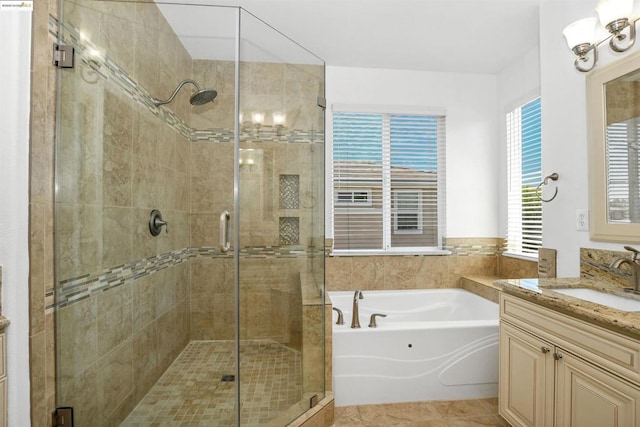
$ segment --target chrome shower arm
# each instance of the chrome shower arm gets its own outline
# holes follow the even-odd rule
[[[194,85],[199,92],[201,89],[197,83],[193,80],[189,79],[186,79],[179,83],[179,84],[170,97],[166,100],[160,100],[156,98],[153,98],[153,103],[157,106],[163,105],[172,102],[175,97],[180,90],[185,84],[190,83]]]

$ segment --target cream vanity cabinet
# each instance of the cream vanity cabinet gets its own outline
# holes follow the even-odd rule
[[[640,427],[640,341],[616,333],[597,326],[503,293],[500,302],[500,357],[499,412],[513,426],[567,427]]]

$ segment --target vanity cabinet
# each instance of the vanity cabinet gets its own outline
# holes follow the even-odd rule
[[[565,427],[634,427],[640,425],[640,341],[622,335],[509,295],[502,294],[500,302],[500,357],[499,412],[513,426]]]

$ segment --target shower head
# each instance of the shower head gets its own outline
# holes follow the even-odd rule
[[[184,85],[188,83],[192,84],[197,88],[197,92],[192,95],[189,102],[193,105],[202,105],[209,102],[213,101],[217,95],[217,91],[210,89],[201,89],[199,85],[193,80],[189,79],[186,79],[181,82],[178,85],[171,96],[166,100],[161,100],[153,97],[153,103],[157,106],[163,105],[172,102],[175,97],[179,91]]]
[[[191,105],[202,105],[212,101],[217,97],[217,91],[210,89],[202,89],[199,90],[191,96],[190,101]]]

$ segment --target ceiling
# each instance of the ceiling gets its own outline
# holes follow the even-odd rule
[[[538,44],[538,7],[541,0],[275,0],[184,0],[189,3],[212,4],[242,7],[324,60],[329,66],[345,66],[495,74]],[[235,52],[233,37],[235,33],[235,10],[205,7],[160,5],[161,9],[194,59],[232,59]],[[263,23],[247,15],[241,25],[247,49],[241,51],[261,56],[259,60],[280,60],[295,61],[293,51],[306,56],[311,63],[313,58],[289,40],[266,29]]]

